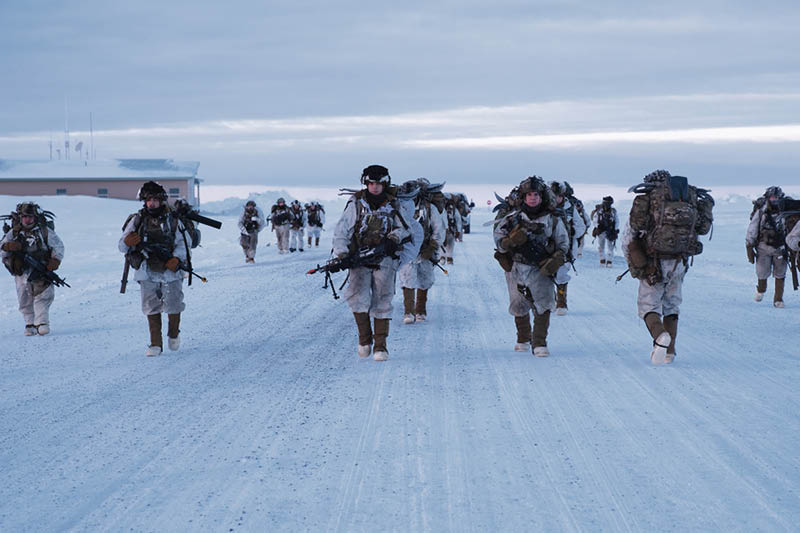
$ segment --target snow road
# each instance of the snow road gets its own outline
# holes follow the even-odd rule
[[[280,257],[264,231],[255,265],[244,265],[233,217],[225,217],[222,231],[204,228],[204,246],[195,252],[195,268],[210,280],[187,287],[181,350],[146,359],[147,330],[135,282],[119,295],[122,256],[115,250],[121,223],[139,204],[124,201],[58,197],[41,199],[42,206],[57,213],[56,229],[68,248],[61,274],[74,288],[59,290],[51,312],[52,335],[25,338],[10,275],[0,281],[2,352],[0,382],[0,530],[161,530],[508,531],[795,530],[800,520],[800,487],[797,311],[800,298],[787,288],[786,310],[752,302],[755,277],[743,255],[748,203],[718,205],[713,238],[687,275],[675,363],[665,367],[650,366],[648,333],[635,312],[636,283],[628,278],[616,285],[613,278],[624,269],[621,257],[613,269],[602,268],[589,245],[569,288],[570,314],[552,319],[547,360],[512,351],[515,338],[502,271],[492,258],[491,229],[480,225],[489,215],[474,214],[473,231],[456,249],[456,263],[431,291],[427,324],[402,325],[399,293],[389,339],[390,361],[378,363],[357,358],[355,324],[346,304],[321,289],[323,278],[303,273],[328,256],[330,230],[318,249]],[[8,212],[18,200],[0,196],[0,212]]]

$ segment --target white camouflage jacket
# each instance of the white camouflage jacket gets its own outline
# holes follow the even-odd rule
[[[168,283],[173,281],[182,280],[185,276],[184,271],[180,270],[173,272],[167,269],[163,272],[153,272],[148,266],[146,261],[143,261],[138,269],[135,270],[134,281],[151,281],[157,283]],[[182,233],[185,229],[181,221],[178,218],[177,227],[173,243],[173,255],[182,262],[186,261],[188,256]],[[118,249],[124,254],[126,254],[132,249],[125,244],[124,240],[127,235],[136,231],[139,217],[138,215],[131,218],[126,225],[118,243]],[[191,239],[187,233],[186,238],[190,245]]]
[[[263,212],[260,208],[256,206],[256,214],[250,218],[258,224],[258,232],[262,231],[265,228],[266,224]],[[248,232],[245,227],[245,223],[249,221],[247,219],[246,221],[247,213],[246,209],[240,216],[238,221],[238,225],[241,234],[247,234]]]

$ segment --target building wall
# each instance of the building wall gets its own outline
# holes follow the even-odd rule
[[[139,188],[147,179],[128,180],[75,180],[64,179],[60,180],[22,180],[16,181],[0,180],[0,195],[25,196],[73,195],[98,196],[112,198],[136,200]],[[167,191],[170,199],[181,197],[186,198],[190,203],[194,203],[194,191],[189,189],[189,180],[185,179],[156,179]]]

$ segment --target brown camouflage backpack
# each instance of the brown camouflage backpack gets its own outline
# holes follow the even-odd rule
[[[631,228],[636,235],[644,236],[645,253],[652,258],[685,258],[702,253],[702,246],[697,237],[706,234],[712,229],[714,200],[705,189],[699,189],[688,184],[687,178],[680,176],[672,176],[664,172],[660,179],[631,188],[633,192],[641,193],[634,199],[629,219]]]

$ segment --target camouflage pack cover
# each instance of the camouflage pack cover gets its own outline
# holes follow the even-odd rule
[[[633,188],[634,192],[641,192],[634,199],[629,218],[631,227],[635,235],[644,236],[644,250],[648,257],[669,258],[693,256],[702,253],[702,245],[698,239],[698,235],[705,235],[710,231],[713,223],[713,200],[708,191],[689,185],[686,177],[666,175],[661,181],[652,181]]]

